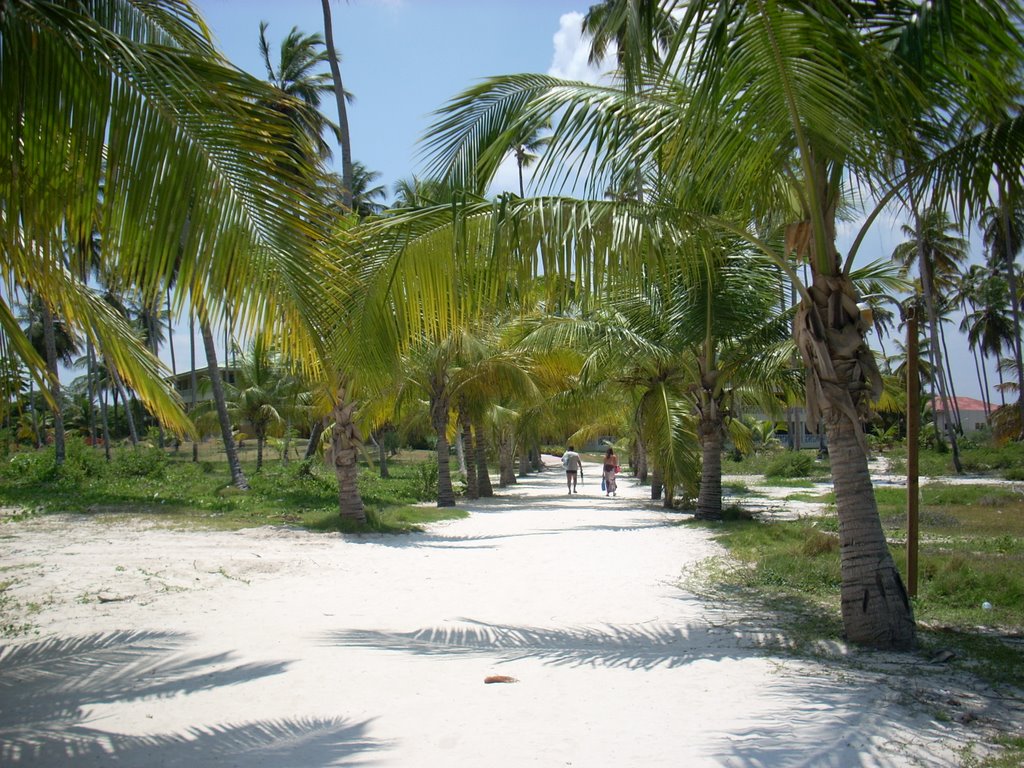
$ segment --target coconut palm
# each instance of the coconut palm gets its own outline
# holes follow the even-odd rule
[[[542,131],[550,130],[550,125],[534,126],[534,127],[518,136],[513,144],[512,151],[516,161],[517,167],[520,197],[525,197],[524,170],[534,164],[538,157],[538,153],[546,147],[550,140],[548,136],[541,135]]]
[[[801,1],[760,3],[694,2],[678,5],[679,29],[659,68],[634,93],[537,75],[516,75],[491,79],[457,97],[444,108],[426,140],[429,174],[460,183],[490,179],[508,143],[523,127],[555,119],[551,145],[538,163],[538,183],[573,182],[593,199],[639,164],[647,176],[671,182],[671,214],[660,205],[541,199],[486,208],[473,202],[446,212],[458,237],[460,259],[482,247],[491,268],[532,269],[593,291],[607,282],[634,282],[679,255],[673,244],[684,224],[688,238],[707,230],[741,236],[775,261],[799,290],[795,335],[806,370],[808,421],[826,425],[840,525],[843,618],[848,637],[857,643],[890,648],[912,647],[916,637],[912,609],[882,531],[867,465],[868,448],[861,423],[883,383],[864,337],[871,322],[861,311],[850,273],[859,244],[880,210],[906,189],[933,182],[942,193],[978,199],[991,132],[999,129],[1001,161],[1023,155],[1019,119],[997,126],[960,121],[950,126],[950,117],[1010,102],[1024,52],[1018,4],[943,1],[941,10],[907,1],[875,5],[817,4],[812,14]],[[426,270],[424,245],[445,238],[420,215],[389,222],[393,236],[378,245],[400,255],[388,275],[410,289],[397,273]],[[878,190],[877,204],[844,259],[835,246],[837,214],[848,189]],[[806,285],[792,268],[791,254],[807,262],[811,275]],[[763,236],[784,229],[781,248]],[[463,268],[435,258],[434,271]],[[439,281],[424,281],[436,305]],[[470,300],[451,296],[451,306],[466,307]]]
[[[31,277],[31,285],[49,307],[59,307],[70,328],[91,340],[153,414],[180,432],[191,427],[164,378],[161,366],[124,322],[74,271],[65,269],[65,243],[85,242],[94,234],[103,245],[105,270],[147,297],[163,292],[175,264],[179,264],[178,302],[192,289],[214,308],[229,302],[240,323],[248,328],[268,304],[277,308],[275,329],[305,356],[314,354],[314,342],[298,312],[302,295],[313,296],[325,280],[312,259],[320,257],[306,223],[316,217],[312,202],[294,194],[288,180],[281,178],[282,140],[295,130],[281,114],[265,106],[279,96],[264,84],[229,65],[215,50],[206,27],[188,0],[122,1],[111,3],[44,4],[20,1],[6,4],[0,19],[4,66],[0,66],[0,158],[0,193],[9,215],[0,217],[0,235],[6,243],[0,262],[5,297]],[[14,349],[41,383],[45,365],[15,325],[7,303],[0,299],[0,320]],[[11,64],[32,61],[31,69]]]
[[[333,94],[334,88],[330,73],[317,70],[329,61],[323,37],[317,33],[305,34],[294,26],[280,43],[277,65],[271,59],[271,47],[266,35],[268,23],[262,20],[259,27],[259,49],[267,74],[268,82],[289,97],[281,103],[273,105],[300,128],[300,133],[312,141],[319,159],[328,160],[332,154],[331,148],[322,135],[328,129],[336,138],[340,137],[340,128],[324,116],[320,109],[323,96]],[[300,153],[306,148],[300,144],[294,150]]]
[[[981,219],[984,240],[991,253],[992,266],[1005,274],[1010,313],[1014,329],[1011,346],[1017,377],[1019,424],[1024,425],[1024,393],[1024,370],[1024,360],[1022,356],[1022,348],[1020,298],[1018,291],[1017,271],[1015,261],[1024,245],[1024,198],[1016,184],[1009,184],[1001,176],[997,204],[983,210]],[[1024,439],[1024,426],[1017,438]]]
[[[256,473],[262,470],[264,449],[268,437],[286,423],[284,413],[289,402],[288,387],[290,383],[285,370],[276,351],[270,347],[262,337],[256,337],[241,357],[233,383],[224,383],[225,396],[228,412],[234,424],[241,428],[251,429],[257,443]]]
[[[948,367],[948,355],[943,359],[943,346],[940,342],[941,325],[939,315],[940,296],[949,295],[956,286],[960,266],[967,258],[967,241],[958,235],[947,213],[940,208],[932,207],[922,213],[915,211],[915,225],[904,224],[901,232],[910,239],[896,246],[892,258],[909,269],[916,263],[918,268],[921,294],[927,314],[931,342],[929,349],[932,356],[932,370],[935,376],[934,387],[945,404],[955,403],[955,393],[950,397],[952,377]],[[958,442],[953,418],[946,418],[947,437],[952,447],[952,457],[955,470],[959,475],[963,470],[960,460]],[[955,413],[955,406],[947,410]]]

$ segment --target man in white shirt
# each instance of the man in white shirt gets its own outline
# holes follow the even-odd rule
[[[574,447],[570,445],[562,457],[562,463],[566,473],[568,492],[569,494],[578,493],[577,487],[577,476],[582,477],[582,463],[579,454],[575,452]]]

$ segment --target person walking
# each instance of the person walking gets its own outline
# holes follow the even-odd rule
[[[582,463],[579,454],[575,452],[574,448],[571,444],[562,456],[562,463],[566,473],[567,485],[569,494],[578,493],[577,486],[577,476],[582,477]]]
[[[619,471],[619,462],[617,457],[612,448],[608,447],[603,462],[603,476],[606,492],[606,496],[617,496],[617,487],[616,476]]]

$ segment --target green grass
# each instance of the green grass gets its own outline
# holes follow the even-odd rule
[[[965,472],[969,474],[989,475],[1011,479],[1020,479],[1024,470],[1024,443],[1010,443],[998,446],[989,443],[977,445],[965,440],[960,449],[961,463]],[[923,448],[919,453],[919,471],[922,476],[936,477],[954,474],[952,456],[949,450],[941,451]],[[886,453],[886,457],[890,459],[890,467],[894,473],[906,473],[906,449],[901,446]]]
[[[1024,650],[1005,639],[1024,631],[1024,498],[1005,489],[980,486],[936,486],[924,488],[919,545],[918,593],[913,603],[923,649],[955,648],[962,663],[990,683],[1024,686]],[[819,639],[839,639],[842,629],[838,622],[840,587],[837,523],[834,517],[788,522],[759,522],[735,513],[712,529],[734,558],[733,565],[716,568],[708,588],[737,592],[786,616],[798,646]],[[906,555],[905,526],[905,490],[879,489],[880,510],[889,534],[892,553],[906,580]],[[981,607],[986,601],[993,606],[990,611]]]
[[[119,520],[126,516],[171,527],[229,529],[278,524],[296,525],[316,531],[345,531],[408,532],[435,520],[465,516],[464,511],[417,505],[436,499],[436,463],[431,474],[429,461],[396,461],[389,463],[390,479],[380,479],[377,469],[363,468],[358,482],[369,520],[365,526],[343,523],[338,515],[336,478],[319,461],[283,463],[270,460],[258,474],[253,464],[243,464],[251,489],[244,492],[230,485],[225,463],[211,460],[192,463],[190,453],[171,454],[155,449],[120,449],[108,465],[100,452],[89,449],[77,441],[70,441],[67,462],[59,470],[54,466],[52,450],[16,454],[0,466],[0,503],[38,513],[64,512],[90,515],[101,520]]]

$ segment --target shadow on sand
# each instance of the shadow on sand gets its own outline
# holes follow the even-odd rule
[[[287,662],[231,665],[231,653],[193,657],[181,652],[189,637],[172,633],[120,632],[56,639],[0,649],[0,765],[9,766],[200,766],[209,764],[316,766],[341,764],[344,759],[381,746],[380,742],[367,737],[368,722],[355,723],[342,718],[302,718],[234,724],[195,725],[182,732],[132,736],[98,730],[87,725],[91,706],[201,692],[286,672]]]
[[[477,654],[503,656],[506,662],[526,657],[539,659],[548,664],[566,666],[622,667],[632,669],[652,669],[658,667],[679,667],[701,659],[741,658],[753,655],[755,650],[739,647],[732,633],[703,626],[678,627],[665,624],[618,626],[606,625],[603,629],[587,628],[540,628],[489,624],[469,619],[460,619],[461,625],[420,629],[410,632],[388,632],[356,629],[335,631],[325,636],[326,643],[426,655],[454,655]]]

